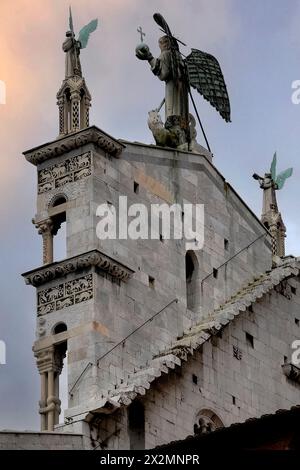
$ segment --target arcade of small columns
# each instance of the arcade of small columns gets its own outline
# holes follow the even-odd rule
[[[61,410],[61,402],[59,398],[59,379],[63,366],[63,361],[66,355],[67,345],[66,341],[35,352],[35,356],[37,360],[37,365],[41,378],[41,398],[39,402],[39,412],[41,416],[41,431],[53,431],[55,425],[59,423],[59,417]],[[40,222],[36,223],[34,219],[32,220],[43,240],[43,265],[53,263],[53,239],[65,218],[65,211],[58,212],[55,217],[50,217]]]
[[[89,109],[91,105],[91,96],[83,78],[75,76],[74,77],[64,80],[63,84],[57,95],[57,103],[59,110],[59,137],[75,132],[85,128],[89,127]]]

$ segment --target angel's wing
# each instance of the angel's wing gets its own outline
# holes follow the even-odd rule
[[[279,190],[283,188],[285,181],[285,180],[291,176],[293,172],[293,168],[290,168],[282,172],[277,176],[276,181],[275,181],[277,185],[277,189]]]
[[[98,25],[98,19],[94,19],[80,30],[78,40],[80,42],[81,46],[82,49],[86,47],[88,43],[89,37],[92,32],[95,31]]]
[[[225,120],[226,122],[230,122],[230,103],[224,78],[219,64],[216,58],[209,54],[193,48],[191,54],[186,58],[186,62],[189,78],[190,85],[196,89],[215,108]]]
[[[276,180],[276,171],[277,159],[277,155],[275,151],[273,158],[270,169],[271,176],[273,181],[275,182]]]

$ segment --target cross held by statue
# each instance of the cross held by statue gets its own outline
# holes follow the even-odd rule
[[[139,28],[137,30],[138,34],[139,32],[141,36],[141,42],[143,42],[143,37],[146,35],[143,31],[141,26],[139,26]]]

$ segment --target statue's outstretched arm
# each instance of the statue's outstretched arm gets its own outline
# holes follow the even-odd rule
[[[262,186],[264,182],[264,178],[263,178],[257,174],[255,173],[251,176],[253,176],[253,178],[259,182],[260,186]]]

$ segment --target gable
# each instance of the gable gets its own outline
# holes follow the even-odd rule
[[[240,362],[239,355],[239,348],[244,355],[246,349],[249,354],[249,346],[247,342],[246,333],[253,337],[254,345],[252,356],[258,361],[263,361],[263,355],[272,356],[274,351],[280,352],[277,375],[278,381],[286,380],[281,370],[281,366],[288,355],[288,350],[293,339],[297,338],[297,330],[295,330],[295,320],[300,314],[300,301],[299,296],[291,292],[291,282],[295,287],[299,282],[299,260],[294,258],[288,258],[279,266],[266,273],[246,286],[226,303],[188,331],[165,350],[160,352],[144,367],[129,376],[127,381],[118,385],[116,389],[99,398],[96,396],[93,402],[93,412],[110,413],[122,406],[128,406],[136,397],[145,395],[148,390],[153,387],[157,379],[182,366],[185,362],[189,363],[200,350],[207,352],[207,348],[212,348],[227,341],[228,348],[227,352],[235,361]],[[267,335],[269,339],[264,343],[261,339],[262,335]],[[258,344],[259,350],[254,349]],[[96,409],[95,403],[99,404]]]

